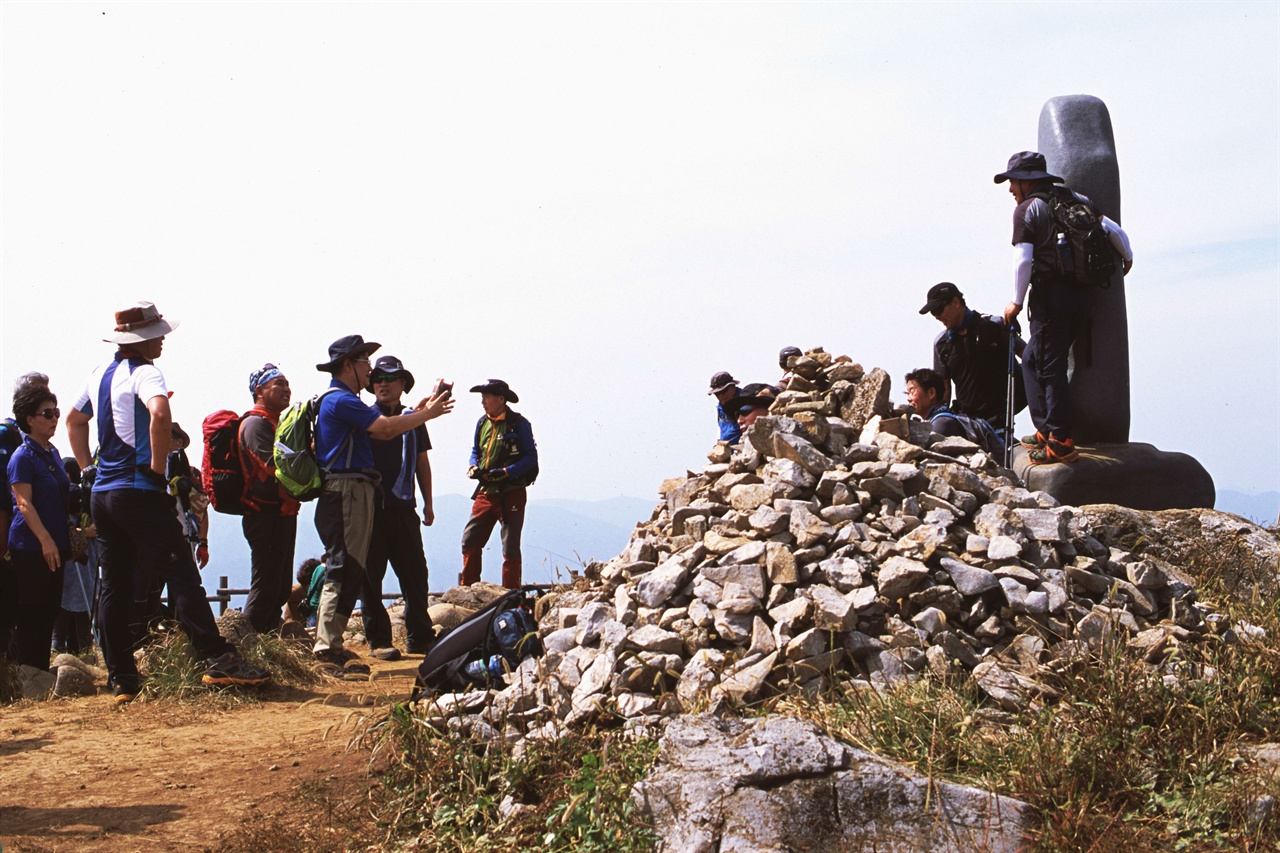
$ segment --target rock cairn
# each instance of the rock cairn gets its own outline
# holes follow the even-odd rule
[[[541,620],[548,655],[522,663],[502,690],[424,699],[427,717],[452,729],[511,736],[561,736],[565,726],[601,714],[625,718],[628,728],[650,734],[670,715],[726,702],[747,702],[771,693],[818,691],[841,669],[870,690],[930,672],[946,678],[970,678],[1007,711],[1033,706],[1056,695],[1051,676],[1120,641],[1177,678],[1170,655],[1181,643],[1230,630],[1213,608],[1199,601],[1189,578],[1167,563],[1108,547],[1092,534],[1081,512],[1021,486],[1015,476],[966,439],[933,437],[926,426],[889,411],[889,376],[818,349],[794,360],[792,384],[735,446],[716,444],[703,471],[664,481],[652,518],[638,524],[625,551],[606,563],[591,563],[575,589],[561,594]]]

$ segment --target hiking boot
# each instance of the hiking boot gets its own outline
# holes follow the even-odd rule
[[[407,647],[406,652],[407,654],[425,656],[430,653],[435,644],[434,640],[418,645],[411,645]]]
[[[1031,436],[1021,437],[1020,443],[1024,448],[1033,449],[1043,448],[1046,444],[1048,440],[1038,431]]]
[[[1042,447],[1031,450],[1028,455],[1033,465],[1061,463],[1073,463],[1078,460],[1079,455],[1072,439],[1068,439],[1060,441],[1051,437],[1046,444]]]
[[[388,662],[401,660],[402,654],[396,647],[388,647],[375,649],[371,652],[371,656],[377,659]]]
[[[260,685],[270,681],[271,675],[268,670],[250,665],[246,662],[235,651],[228,651],[222,655],[206,662],[206,670],[201,679],[204,684],[213,685]]]
[[[118,687],[113,688],[114,698],[114,707],[121,708],[135,700],[139,692],[136,688],[133,689]]]

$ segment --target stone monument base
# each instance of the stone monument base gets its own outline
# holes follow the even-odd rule
[[[1045,490],[1064,504],[1074,506],[1109,503],[1140,510],[1213,508],[1216,495],[1212,478],[1199,462],[1187,454],[1176,452],[1165,452],[1145,443],[1077,445],[1080,457],[1076,463],[1067,464],[1031,465],[1026,448],[1015,447],[1012,462],[1013,469],[1030,490]]]

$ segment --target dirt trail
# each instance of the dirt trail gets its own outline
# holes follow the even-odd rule
[[[214,701],[138,701],[117,712],[109,695],[37,703],[25,702],[0,708],[0,851],[154,851],[218,849],[229,835],[240,831],[256,817],[287,814],[300,791],[341,788],[358,793],[364,784],[368,753],[347,751],[357,713],[378,713],[378,707],[407,697],[419,657],[392,663],[365,660],[375,667],[370,681],[356,683],[328,681],[306,690],[278,687],[264,688],[259,701],[223,709]],[[258,838],[257,849],[280,849],[293,845]],[[281,821],[268,822],[287,833]]]

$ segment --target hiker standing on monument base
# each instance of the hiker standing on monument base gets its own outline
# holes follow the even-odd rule
[[[327,552],[325,581],[320,598],[314,654],[318,661],[349,675],[367,675],[370,668],[356,660],[356,656],[343,648],[343,635],[356,601],[366,582],[366,571],[380,477],[375,467],[371,440],[390,440],[452,410],[450,394],[438,387],[433,397],[422,399],[415,408],[390,417],[361,401],[359,392],[367,387],[372,370],[369,356],[381,347],[379,343],[367,342],[359,335],[348,335],[330,345],[328,361],[315,367],[332,375],[329,389],[320,396],[313,440],[316,460],[325,473],[315,512],[315,526]]]
[[[430,455],[431,443],[425,426],[419,426],[389,440],[372,440],[375,466],[381,476],[382,500],[374,512],[373,535],[367,564],[367,587],[361,594],[365,633],[373,656],[383,660],[400,660],[400,651],[394,647],[390,620],[381,600],[383,579],[389,562],[397,577],[405,602],[406,652],[425,655],[434,641],[433,625],[428,612],[428,573],[421,528],[435,523]],[[396,416],[405,410],[400,397],[413,389],[415,379],[398,358],[384,355],[374,365],[367,388],[376,396],[375,406],[383,416]],[[416,509],[415,487],[424,501],[420,520]],[[436,392],[442,392],[445,386],[438,386]]]
[[[237,437],[244,480],[242,530],[251,552],[251,573],[250,590],[243,613],[257,632],[264,633],[278,629],[282,621],[282,611],[292,589],[293,560],[300,503],[286,492],[277,479],[273,459],[275,432],[281,415],[291,402],[291,388],[287,378],[275,364],[267,363],[250,374],[248,383],[254,406],[241,419]]]
[[[1011,156],[1007,170],[994,176],[995,184],[1008,180],[1017,205],[1014,212],[1012,241],[1015,252],[1014,297],[1003,313],[1007,325],[1029,304],[1029,335],[1022,360],[1028,405],[1036,433],[1022,440],[1033,464],[1070,463],[1079,459],[1073,438],[1068,369],[1068,359],[1073,343],[1082,338],[1087,347],[1094,296],[1090,287],[1082,284],[1076,271],[1083,270],[1086,258],[1076,256],[1070,237],[1072,231],[1054,211],[1064,207],[1078,205],[1098,222],[1115,253],[1121,258],[1126,275],[1134,261],[1127,236],[1120,226],[1098,212],[1087,199],[1061,185],[1062,179],[1048,173],[1044,155],[1024,150]]]
[[[511,590],[522,584],[521,536],[527,500],[527,487],[534,482],[539,472],[537,450],[529,420],[510,408],[509,404],[519,402],[519,398],[502,379],[489,379],[486,383],[470,388],[471,393],[480,393],[484,414],[477,423],[467,476],[477,481],[470,518],[463,532],[462,543],[463,566],[460,578],[460,585],[471,585],[481,579],[483,549],[495,525],[500,522],[503,559],[502,585]]]
[[[949,411],[983,419],[1006,441],[1005,424],[1008,388],[1008,353],[1011,331],[1002,319],[982,314],[968,307],[963,294],[954,283],[942,282],[931,287],[919,315],[930,314],[946,327],[934,341],[933,368],[943,383],[937,403],[949,403]],[[1025,389],[1019,372],[1015,386],[1015,412],[1025,408]],[[1015,334],[1013,344],[1019,354],[1025,345]],[[953,384],[955,393],[949,393]]]
[[[135,572],[155,574],[168,584],[171,607],[199,656],[205,660],[204,684],[263,684],[271,678],[269,671],[247,664],[219,632],[191,550],[167,490],[166,463],[172,437],[169,395],[165,380],[153,362],[161,356],[164,339],[178,324],[165,320],[153,303],[141,302],[115,314],[115,329],[105,340],[119,347],[112,361],[96,369],[66,419],[69,442],[82,471],[92,464],[88,427],[95,414],[100,453],[91,498],[91,513],[97,529],[102,581],[99,609],[104,654],[117,705],[133,700],[141,687],[130,626],[135,596]]]

